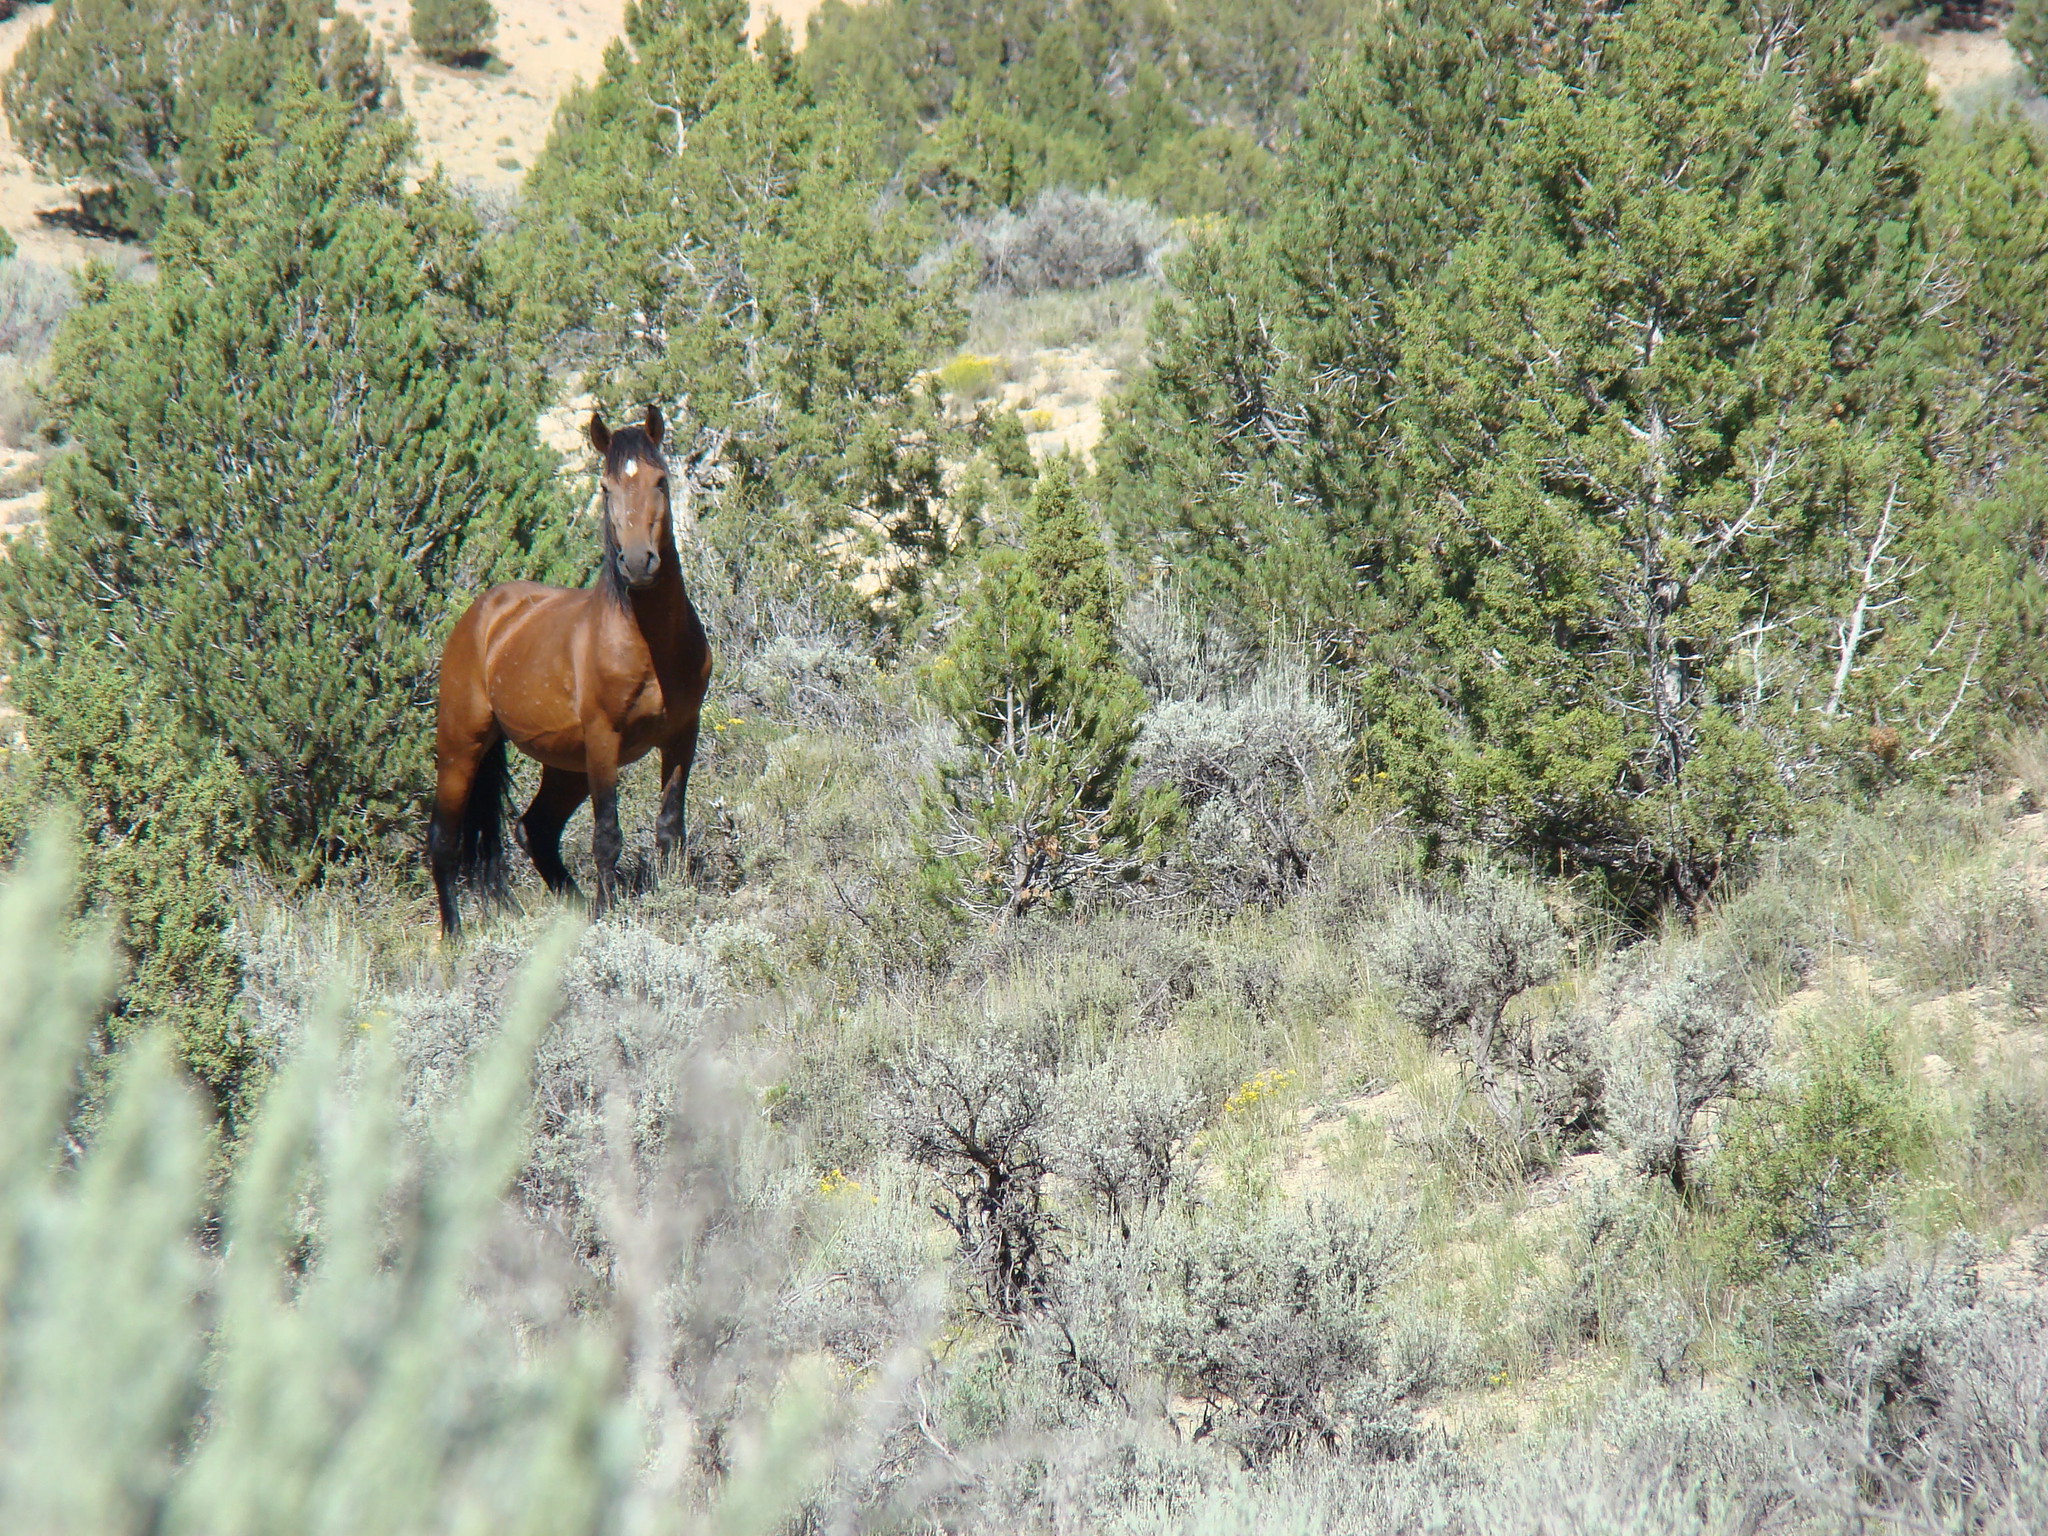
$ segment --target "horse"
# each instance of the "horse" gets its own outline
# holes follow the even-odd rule
[[[592,801],[597,890],[592,913],[601,917],[615,899],[622,842],[617,811],[619,770],[659,748],[663,790],[655,831],[659,863],[667,867],[684,839],[686,792],[713,662],[707,638],[685,590],[674,537],[671,487],[660,410],[649,406],[643,424],[610,431],[598,412],[588,422],[589,439],[601,457],[602,561],[595,586],[576,590],[517,580],[490,587],[458,620],[441,655],[436,733],[436,783],[427,844],[444,939],[459,938],[458,877],[501,896],[505,882],[502,817],[510,793],[507,742],[543,766],[538,790],[517,824],[519,839],[550,892],[577,894],[560,854],[561,829],[586,796]]]

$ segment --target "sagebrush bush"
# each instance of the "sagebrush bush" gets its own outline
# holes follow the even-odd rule
[[[31,362],[44,354],[63,319],[77,303],[77,284],[69,271],[17,257],[0,260],[0,351]]]
[[[1052,1145],[1052,1167],[1096,1203],[1113,1228],[1128,1242],[1134,1221],[1160,1209],[1186,1183],[1188,1146],[1201,1126],[1201,1104],[1175,1071],[1144,1047],[1128,1047],[1095,1065],[1064,1074],[1054,1087],[1055,1111]]]
[[[1399,1457],[1412,1451],[1414,1431],[1382,1373],[1386,1291],[1403,1259],[1403,1246],[1395,1221],[1383,1214],[1364,1215],[1321,1201],[1238,1217],[1213,1215],[1171,1240],[1158,1283],[1155,1359],[1177,1390],[1202,1406],[1201,1433],[1216,1436],[1253,1466],[1303,1446],[1340,1444],[1363,1457]]]
[[[1595,1061],[1580,1021],[1569,1016],[1543,1021],[1531,1015],[1509,1020],[1509,1005],[1524,993],[1556,978],[1563,954],[1561,935],[1542,897],[1531,885],[1485,871],[1473,876],[1456,896],[1408,900],[1396,906],[1366,937],[1366,955],[1378,978],[1394,989],[1396,1013],[1432,1041],[1456,1050],[1478,1082],[1489,1108],[1525,1165],[1546,1158],[1557,1135],[1583,1135],[1596,1125],[1601,1093]]]
[[[790,1348],[766,1322],[790,1249],[730,1169],[758,1117],[729,1084],[683,1094],[651,1164],[611,1170],[616,1197],[603,1206],[614,1259],[600,1284],[563,1284],[545,1231],[510,1220],[505,1200],[526,1152],[532,1046],[552,1010],[546,978],[562,946],[543,943],[508,1015],[429,1124],[407,1129],[389,1039],[376,1028],[349,1028],[333,1008],[309,1024],[280,1068],[218,1203],[208,1201],[202,1120],[154,1037],[119,1056],[99,1133],[81,1148],[66,1123],[108,963],[99,948],[63,942],[68,882],[57,848],[32,850],[0,893],[0,1451],[0,1526],[53,1533],[371,1530],[636,1531],[650,1505],[765,1536],[823,1481],[827,1382],[789,1375]],[[203,1252],[197,1237],[206,1218],[219,1222],[218,1248]]]
[[[1902,945],[1906,977],[1919,984],[1942,992],[2002,983],[2014,1005],[2036,1012],[2048,999],[2048,906],[2029,889],[2024,871],[1968,868],[1923,895],[1913,908]]]
[[[1190,816],[1185,836],[1184,877],[1203,900],[1226,911],[1250,902],[1271,903],[1307,879],[1321,840],[1320,818],[1333,797],[1332,771],[1344,753],[1349,739],[1342,714],[1317,692],[1305,657],[1276,653],[1235,689],[1219,677],[1196,692],[1170,694],[1156,703],[1139,724],[1137,783],[1173,789]]]
[[[1896,1249],[1877,1264],[1843,1274],[1822,1291],[1811,1314],[1806,1342],[1816,1395],[1828,1416],[1816,1437],[1826,1454],[1877,1503],[1895,1501],[1950,1529],[2014,1532],[2037,1528],[2048,1512],[2048,1300],[2037,1290],[2013,1294],[1983,1286],[1974,1268],[1982,1256],[1967,1245],[1921,1257]]]
[[[886,1113],[900,1155],[935,1178],[945,1196],[937,1209],[959,1239],[961,1266],[973,1278],[992,1317],[1010,1322],[1043,1307],[1052,1294],[1058,1222],[1046,1202],[1045,1180],[1050,1170],[1050,1069],[1042,1054],[995,1035],[913,1046],[885,1067]]]
[[[961,237],[980,259],[983,286],[1018,294],[1093,287],[1108,280],[1146,270],[1169,240],[1171,226],[1148,203],[1057,186],[1043,190],[1022,214],[1000,209],[964,225]]]
[[[1769,1021],[1753,1006],[1737,974],[1698,956],[1678,959],[1664,975],[1648,977],[1623,995],[1619,1011],[1602,1036],[1603,1112],[1610,1142],[1628,1155],[1639,1174],[1667,1179],[1676,1193],[1686,1195],[1708,1128],[1703,1119],[1714,1107],[1732,1101],[1756,1084],[1771,1041]]]

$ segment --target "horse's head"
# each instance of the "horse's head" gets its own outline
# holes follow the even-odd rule
[[[670,477],[661,449],[665,423],[658,408],[649,405],[643,425],[611,431],[596,412],[589,422],[590,439],[602,458],[601,480],[607,548],[614,553],[620,575],[630,588],[651,585],[660,571],[664,549],[672,543]]]

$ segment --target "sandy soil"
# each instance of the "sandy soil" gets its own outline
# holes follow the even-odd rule
[[[1905,39],[1927,62],[1929,82],[1945,103],[1964,91],[2009,80],[2020,74],[2020,62],[2000,32],[1936,32]]]

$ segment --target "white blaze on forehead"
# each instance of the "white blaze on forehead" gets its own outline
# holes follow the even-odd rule
[[[624,463],[622,472],[624,477],[629,479],[637,475],[640,467],[638,459],[628,458]]]

